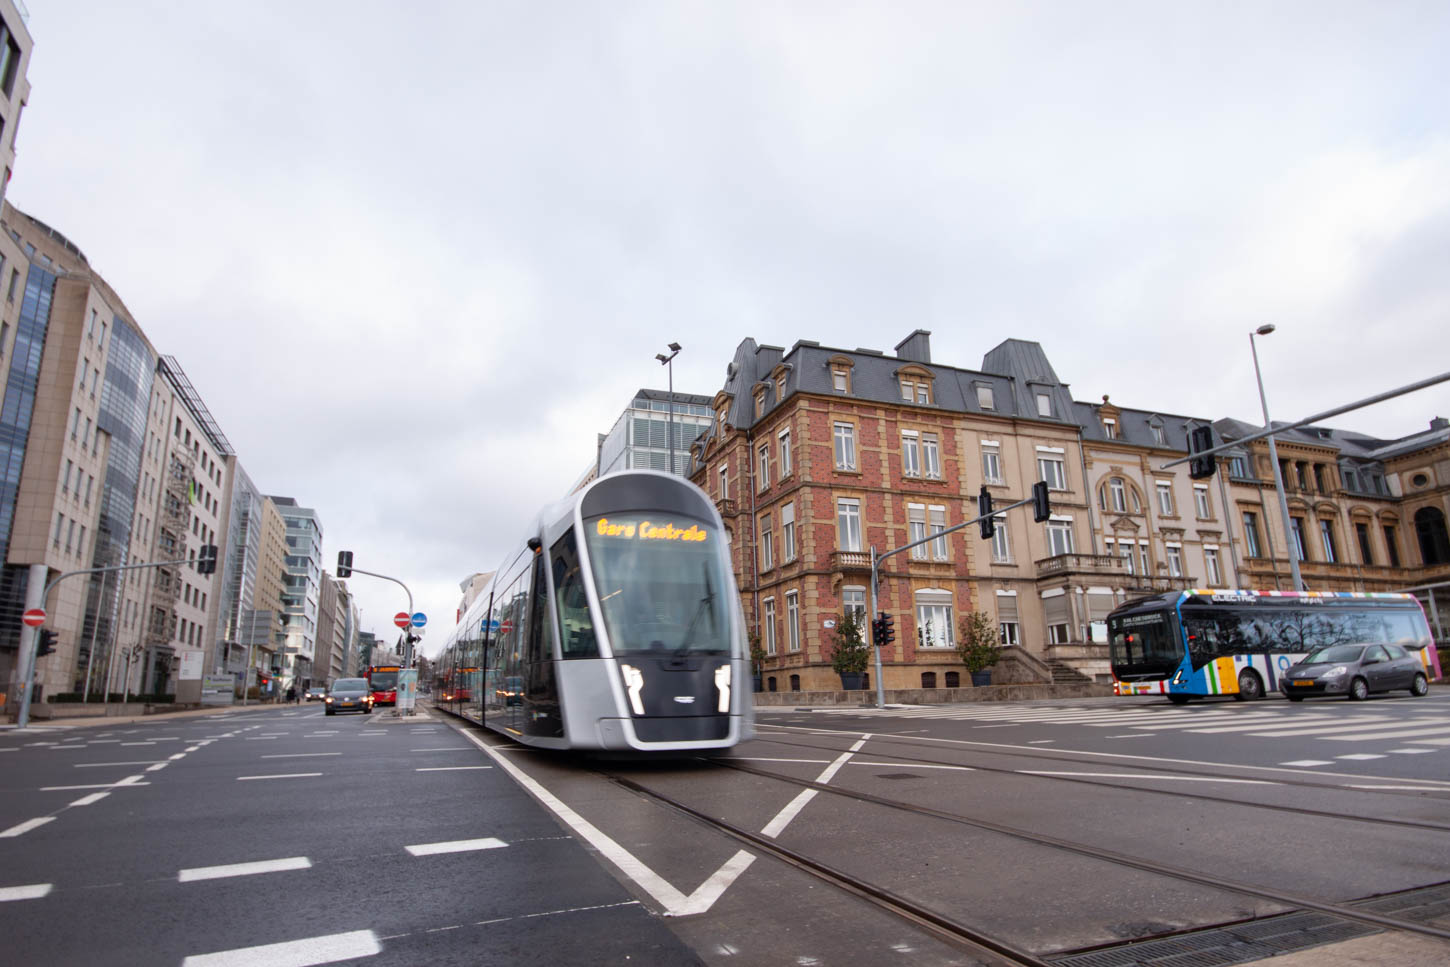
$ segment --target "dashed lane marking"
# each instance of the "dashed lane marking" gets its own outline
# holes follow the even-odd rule
[[[137,786],[150,786],[149,782],[141,781],[143,777],[140,773],[136,775],[129,776],[112,783],[76,785],[41,787],[40,791],[65,791],[89,789],[110,789]]]
[[[1305,760],[1296,760],[1278,763],[1278,765],[1298,768],[1303,767],[1316,767],[1334,764],[1329,760],[1317,760],[1307,759]]]
[[[52,885],[47,883],[8,887],[0,888],[0,902],[41,898],[51,893]]]
[[[421,767],[414,770],[422,772],[445,771],[459,771],[482,770],[492,769],[492,766],[484,765],[475,765],[471,766],[428,767]]]
[[[70,807],[84,806],[92,804],[109,796],[110,791],[103,791],[90,794],[69,804]]]
[[[25,821],[1,832],[0,833],[0,838],[11,838],[19,836],[52,821],[55,817],[54,816],[37,818]]]
[[[474,851],[507,847],[507,843],[496,838],[481,838],[477,839],[409,845],[405,847],[406,851],[414,856],[422,856],[458,852]]]
[[[1386,756],[1382,754],[1360,753],[1335,756],[1336,759],[1347,760],[1355,760],[1359,761],[1385,758]]]
[[[175,761],[181,759],[185,757],[186,753],[181,753],[173,754],[167,758],[171,761]]]
[[[237,777],[238,781],[276,779],[316,777],[324,775],[319,772],[310,772],[312,773],[288,774],[280,774],[249,776],[245,776]]]
[[[339,756],[343,754],[339,752],[324,752],[320,753],[275,754],[265,754],[259,757],[264,759],[287,758],[313,757]]]
[[[1427,754],[1432,753],[1436,750],[1423,748],[1401,748],[1388,750],[1389,753],[1396,754]]]
[[[204,880],[261,874],[273,872],[308,869],[312,866],[309,857],[291,857],[281,859],[240,863],[199,868],[182,869],[178,873],[178,881],[183,883]]]
[[[171,763],[167,762],[160,762],[148,767],[145,771],[148,772],[154,772],[159,771],[167,767]]]
[[[457,746],[455,747],[423,748],[415,749],[411,749],[410,752],[418,753],[421,752],[435,752],[458,751],[473,751],[464,746]]]
[[[73,764],[76,768],[95,767],[137,766],[144,765],[151,765],[161,760],[137,760],[135,761],[104,762]]]
[[[182,967],[307,967],[374,955],[382,952],[381,942],[372,930],[364,930],[190,956],[184,959]]]

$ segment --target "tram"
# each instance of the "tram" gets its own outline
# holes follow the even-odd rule
[[[722,521],[709,497],[687,480],[657,471],[627,471],[603,477],[541,512],[449,635],[438,659],[439,675],[450,684],[438,705],[527,744],[560,749],[645,753],[728,748],[753,735],[753,704],[745,626]]]

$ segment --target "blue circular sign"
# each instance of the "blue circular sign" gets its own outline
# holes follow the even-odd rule
[[[411,625],[416,628],[421,628],[425,626],[427,622],[427,616],[422,612],[415,612],[411,617]]]

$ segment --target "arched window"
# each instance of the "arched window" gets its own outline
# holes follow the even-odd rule
[[[1120,513],[1141,512],[1141,502],[1136,488],[1119,476],[1113,476],[1099,487],[1099,505],[1102,510]]]
[[[1423,561],[1425,566],[1450,563],[1450,535],[1447,535],[1445,516],[1438,508],[1424,507],[1415,513],[1415,524]]]
[[[945,681],[944,683],[946,688],[955,688],[960,687],[960,676],[958,672],[946,672],[944,676]]]
[[[790,689],[792,692],[796,692],[800,691],[800,677],[797,673],[790,675]]]

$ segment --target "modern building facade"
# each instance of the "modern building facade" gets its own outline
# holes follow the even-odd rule
[[[1106,676],[1105,617],[1114,607],[1142,594],[1193,587],[1274,587],[1275,574],[1287,585],[1287,546],[1267,532],[1276,511],[1255,446],[1221,460],[1226,473],[1194,481],[1180,460],[1195,427],[1214,426],[1217,443],[1249,434],[1239,423],[1074,400],[1039,344],[1010,338],[986,354],[980,370],[945,366],[931,359],[929,334],[918,329],[896,346],[895,352],[834,349],[803,339],[788,350],[744,340],[727,370],[727,383],[710,403],[715,419],[691,450],[691,480],[714,496],[728,528],[746,615],[765,653],[765,687],[781,691],[839,688],[830,666],[831,628],[842,613],[870,610],[870,548],[885,552],[973,519],[982,488],[1001,506],[1027,496],[1036,480],[1049,483],[1053,518],[1038,525],[1023,507],[999,517],[993,538],[983,541],[975,527],[946,535],[881,563],[877,607],[896,619],[897,641],[883,650],[883,684],[889,688],[951,687],[962,681],[955,645],[958,622],[968,610],[988,613],[1022,668],[1063,680]],[[1382,591],[1450,580],[1443,516],[1450,507],[1450,431],[1437,419],[1429,432],[1396,441],[1378,441],[1340,431],[1313,431],[1279,444],[1282,459],[1306,463],[1296,496],[1311,588]]]
[[[345,583],[324,570],[321,579],[313,677],[314,684],[328,684],[351,673],[346,670],[355,667],[358,612],[355,601]]]
[[[322,574],[322,527],[316,510],[299,506],[296,499],[274,495],[271,499],[286,524],[286,542],[284,607],[285,633],[280,665],[283,689],[294,685],[299,691],[313,683],[316,638]]]
[[[0,178],[0,202],[3,202],[15,163],[16,153],[16,137],[22,112],[27,103],[30,87],[27,76],[33,42],[28,30],[28,15],[15,0],[0,0],[0,163],[3,167],[3,174]]]
[[[601,476],[627,469],[650,469],[666,471],[670,470],[671,428],[673,424],[674,472],[682,475],[688,472],[689,447],[710,425],[713,415],[710,397],[677,392],[673,394],[673,418],[671,418],[671,394],[666,391],[640,389],[606,434],[599,441],[594,476]],[[593,478],[587,474],[579,485]]]

